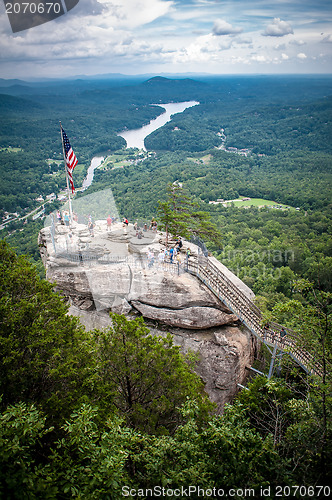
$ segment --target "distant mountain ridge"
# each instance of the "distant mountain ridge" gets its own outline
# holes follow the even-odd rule
[[[35,110],[44,108],[40,104],[28,99],[23,98],[1,93],[0,90],[0,107],[1,113],[10,112],[11,114],[15,113],[19,114],[23,112]]]
[[[23,80],[17,79],[6,79],[0,78],[0,88],[4,88],[9,87],[16,85],[20,85],[27,86],[31,85],[30,83]]]
[[[170,87],[177,87],[181,86],[192,87],[197,87],[201,88],[201,87],[206,85],[205,83],[194,80],[190,78],[180,78],[174,79],[168,78],[161,76],[155,76],[145,81],[140,85],[145,86],[161,86],[159,85]]]

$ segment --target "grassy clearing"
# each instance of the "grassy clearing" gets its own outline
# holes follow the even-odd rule
[[[197,164],[209,164],[210,161],[212,156],[211,153],[200,158],[188,157],[187,158],[188,161],[192,161]]]
[[[276,202],[272,200],[268,200],[257,198],[252,198],[248,200],[243,200],[241,197],[241,199],[230,202],[225,201],[230,205],[233,202],[234,206],[241,207],[251,207],[249,206],[260,207],[269,206],[274,207],[280,209],[292,209],[293,207],[279,203]]]
[[[8,146],[10,147],[2,147],[1,146],[0,151],[13,152],[15,153],[18,152],[22,151],[22,148],[18,147],[14,147]]]
[[[63,163],[63,159],[59,160],[53,159],[47,159],[46,161],[48,164],[49,165],[53,163],[57,163],[55,164],[59,165],[62,163]]]
[[[104,161],[100,167],[102,169],[122,168],[123,167],[132,164],[132,160],[128,160],[128,154],[118,155],[120,154],[109,155]]]

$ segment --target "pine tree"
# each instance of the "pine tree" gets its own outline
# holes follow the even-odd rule
[[[200,206],[198,202],[194,200],[188,195],[183,187],[176,182],[167,186],[167,200],[164,202],[158,201],[158,219],[161,226],[166,232],[166,245],[168,242],[168,237],[169,233],[175,237],[181,236],[189,240],[193,236],[205,238],[216,244],[220,247],[222,237],[220,231],[215,224],[211,221],[211,217],[208,212],[200,210]]]

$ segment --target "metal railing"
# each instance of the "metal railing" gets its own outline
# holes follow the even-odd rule
[[[94,262],[99,264],[108,265],[128,265],[133,268],[152,269],[179,275],[185,272],[183,263],[176,261],[171,262],[168,259],[160,262],[158,258],[150,259],[145,255],[116,255],[108,253],[103,253],[99,254],[94,252],[84,251],[76,251],[74,252],[58,252],[56,257],[68,260],[70,262],[83,265],[89,265]]]
[[[261,311],[218,267],[213,264],[209,258],[199,254],[198,257],[191,257],[185,261],[185,270],[194,275],[208,287],[218,299],[222,301],[256,337],[268,346],[275,347],[281,351],[286,352],[308,373],[321,374],[321,365],[315,360],[313,355],[298,345],[299,337],[298,333],[286,327],[286,336],[279,335],[284,327],[272,321],[266,326],[262,325],[263,319]]]

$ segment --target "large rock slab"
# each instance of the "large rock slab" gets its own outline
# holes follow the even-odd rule
[[[226,313],[214,308],[210,307],[195,306],[182,309],[171,309],[151,306],[137,301],[131,301],[131,304],[146,318],[153,319],[165,324],[182,328],[195,329],[205,329],[223,325],[235,323],[238,319],[235,315]]]
[[[175,309],[181,309],[185,307],[197,306],[214,307],[218,309],[226,310],[225,306],[222,305],[219,300],[192,275],[185,273],[179,275],[168,272],[161,269],[153,270],[143,269],[133,272],[132,284],[129,297],[129,301],[138,301],[156,307],[163,307]]]

